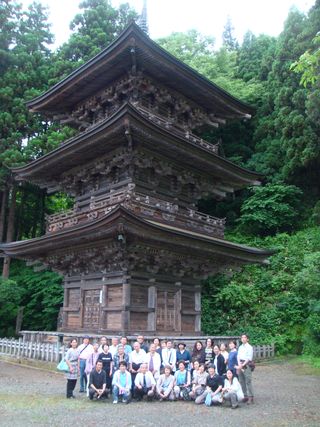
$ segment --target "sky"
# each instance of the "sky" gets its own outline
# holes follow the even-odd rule
[[[196,29],[201,33],[215,38],[217,48],[221,43],[221,37],[224,26],[229,15],[235,30],[234,34],[240,43],[244,34],[249,30],[257,35],[262,33],[277,36],[282,31],[284,22],[291,6],[296,6],[301,12],[307,12],[316,0],[193,0],[147,0],[149,34],[152,39],[168,36],[173,32],[185,32],[190,29]],[[52,24],[52,30],[56,39],[54,47],[58,47],[69,38],[69,24],[75,14],[79,12],[78,6],[81,0],[41,0],[39,1],[50,8],[49,20]],[[142,10],[143,0],[126,0],[139,14]],[[125,0],[111,0],[112,5],[116,7]],[[33,0],[22,0],[23,5],[28,5]]]

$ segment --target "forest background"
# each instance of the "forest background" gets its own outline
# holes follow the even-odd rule
[[[202,316],[203,332],[210,335],[232,335],[247,331],[253,343],[275,343],[278,353],[301,353],[319,355],[320,349],[320,79],[320,0],[305,14],[291,8],[281,34],[277,37],[247,33],[240,45],[235,38],[231,21],[226,21],[222,48],[215,49],[214,40],[194,30],[184,33],[176,33],[156,41],[171,53],[232,94],[255,107],[256,113],[249,122],[231,121],[225,126],[202,135],[206,140],[220,144],[220,154],[240,165],[264,174],[263,185],[238,192],[237,197],[217,203],[213,200],[203,200],[198,204],[201,211],[227,219],[227,238],[232,241],[276,250],[268,266],[250,265],[235,273],[228,272],[208,279],[203,285]],[[106,0],[84,0],[79,7],[81,11],[71,22],[72,33],[68,41],[54,51],[50,50],[54,37],[51,33],[46,9],[35,2],[26,11],[15,0],[0,0],[0,239],[5,242],[36,237],[45,232],[45,216],[71,207],[71,200],[64,194],[46,195],[44,191],[26,183],[17,184],[12,181],[9,167],[22,165],[50,151],[76,133],[71,128],[50,122],[40,115],[28,113],[25,102],[39,95],[107,46],[137,14],[127,3],[115,8]],[[15,320],[20,307],[24,307],[22,328],[32,330],[55,330],[63,295],[60,276],[48,271],[35,271],[20,261],[12,261],[0,282],[0,336],[14,336]]]

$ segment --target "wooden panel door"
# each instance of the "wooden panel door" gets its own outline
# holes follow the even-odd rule
[[[157,290],[157,304],[156,308],[157,322],[157,330],[162,331],[172,331],[176,330],[176,316],[177,316],[175,304],[175,300],[176,292],[172,291],[167,291]]]
[[[83,328],[91,329],[95,329],[99,328],[100,312],[100,289],[95,289],[91,290],[85,290],[84,293],[83,317]]]

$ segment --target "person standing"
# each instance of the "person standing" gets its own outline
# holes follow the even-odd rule
[[[241,336],[241,340],[242,344],[239,347],[238,351],[237,360],[238,364],[236,365],[238,377],[244,394],[244,399],[242,400],[248,404],[252,404],[254,401],[254,397],[252,383],[252,372],[250,366],[249,366],[253,359],[253,347],[249,343],[249,336],[244,333]]]
[[[214,354],[213,363],[214,364],[217,375],[223,376],[226,372],[225,358],[223,356],[220,351],[220,347],[218,345],[214,345],[213,352],[214,350]]]
[[[114,356],[113,357],[113,370],[114,372],[118,370],[120,365],[120,362],[126,362],[126,363],[128,367],[129,361],[129,354],[125,353],[124,346],[121,344],[118,345],[118,350]]]
[[[134,384],[137,373],[138,373],[142,363],[146,363],[146,352],[142,349],[140,348],[140,344],[136,341],[133,345],[133,351],[130,353],[129,358],[129,370],[131,374],[132,380],[132,393],[134,396]]]
[[[230,341],[229,344],[229,349],[230,349],[228,361],[228,369],[232,371],[233,375],[236,376],[236,369],[235,367],[238,363],[237,358],[238,352],[237,350],[235,341]]]
[[[99,354],[98,361],[101,361],[103,364],[103,370],[105,371],[106,375],[106,386],[107,392],[111,390],[111,385],[113,370],[113,359],[111,353],[109,352],[109,348],[108,344],[105,344],[102,349],[102,352]]]
[[[83,343],[78,348],[79,353],[80,379],[80,388],[79,393],[85,392],[87,384],[87,377],[85,372],[86,366],[86,362],[88,358],[93,352],[93,347],[90,343],[89,338],[89,336],[85,336],[83,339]]]
[[[95,343],[94,345],[93,343],[93,353],[90,354],[86,361],[86,365],[85,372],[88,380],[90,374],[95,367],[98,359],[99,353],[99,343]]]
[[[145,351],[147,354],[149,350],[147,343],[144,340],[144,336],[140,335],[137,337],[137,341],[140,345],[141,349]]]
[[[128,354],[132,352],[132,347],[128,343],[127,337],[123,336],[122,336],[120,340],[120,343],[124,348],[125,353]]]
[[[114,356],[117,352],[118,351],[119,339],[118,337],[112,337],[111,342],[111,346],[109,347],[109,351],[111,354],[114,359]]]
[[[175,372],[176,368],[176,351],[173,347],[172,349],[172,341],[170,340],[168,340],[166,344],[166,347],[162,349],[162,363],[163,367],[167,366],[168,364],[171,368],[172,372]]]
[[[151,344],[149,348],[149,353],[147,353],[146,358],[146,363],[148,363],[148,369],[152,374],[156,380],[158,379],[160,374],[161,360],[160,355],[156,352],[156,348],[155,344]]]
[[[78,344],[77,340],[74,338],[71,342],[71,346],[66,353],[65,360],[68,366],[69,370],[66,374],[67,383],[66,396],[68,398],[75,398],[73,392],[76,386],[79,370],[79,353],[77,348]]]
[[[178,365],[180,361],[183,361],[184,362],[187,369],[190,370],[191,356],[189,351],[187,350],[186,349],[186,344],[181,342],[178,345],[178,349],[176,352],[176,366],[178,369]]]

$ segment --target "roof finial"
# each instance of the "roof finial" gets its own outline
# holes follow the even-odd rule
[[[138,26],[147,34],[149,34],[148,22],[147,15],[147,0],[144,0],[143,2],[143,6],[142,11],[137,21]]]

